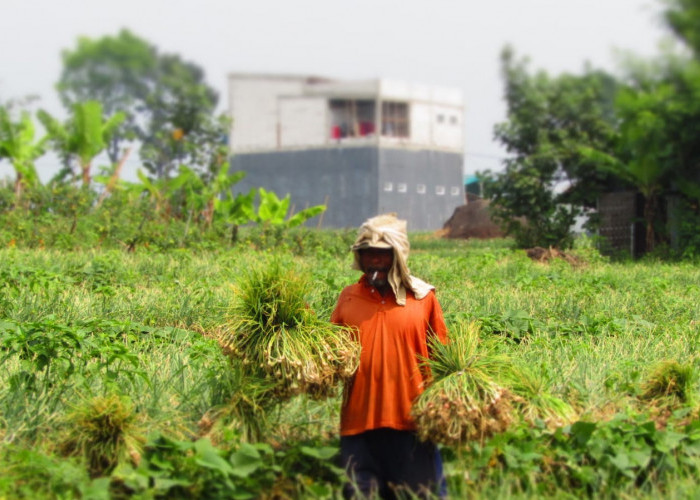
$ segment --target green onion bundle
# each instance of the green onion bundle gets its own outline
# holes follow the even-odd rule
[[[355,341],[351,330],[320,320],[307,305],[304,299],[307,289],[307,282],[291,271],[284,269],[278,264],[274,264],[265,269],[253,271],[240,283],[230,325],[219,339],[224,348],[240,359],[252,370],[259,371],[276,382],[276,397],[286,398],[302,392],[318,399],[333,395],[339,382],[353,376],[359,363],[360,344]]]
[[[451,333],[448,344],[442,344],[435,338],[431,343],[431,358],[425,362],[434,379],[414,403],[412,413],[420,438],[449,445],[457,445],[468,440],[482,439],[507,429],[513,421],[512,393],[503,387],[499,382],[509,374],[510,363],[507,357],[496,353],[487,346],[479,347],[477,326],[473,323],[462,323]]]

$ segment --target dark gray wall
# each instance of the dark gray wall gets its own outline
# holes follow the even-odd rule
[[[378,183],[379,195],[379,213],[396,212],[400,218],[407,219],[410,230],[433,230],[441,228],[452,215],[456,207],[464,204],[463,169],[463,157],[459,154],[425,150],[416,151],[400,149],[381,149],[380,154],[380,166]],[[419,184],[425,187],[425,193],[418,193]],[[400,192],[398,187],[402,184],[406,186],[406,192]],[[392,191],[385,191],[386,183],[391,183]],[[440,187],[445,191],[441,195],[435,191]],[[453,188],[458,190],[457,194],[453,194]]]
[[[432,230],[440,228],[458,206],[463,204],[462,155],[433,151],[416,151],[370,147],[345,148],[241,154],[232,157],[232,171],[243,170],[247,176],[233,188],[235,192],[246,192],[253,187],[263,187],[283,196],[289,193],[295,211],[326,202],[328,207],[322,218],[322,226],[338,228],[358,226],[369,217],[386,212],[397,212],[400,218],[408,219],[409,230]],[[436,195],[435,186],[445,186],[445,195]],[[425,184],[425,194],[417,193],[417,184]],[[460,195],[451,195],[452,186],[460,188]],[[400,193],[397,186],[402,183],[406,185],[406,192]],[[391,183],[392,191],[385,191],[387,181]],[[309,222],[311,226],[318,223],[318,217]]]

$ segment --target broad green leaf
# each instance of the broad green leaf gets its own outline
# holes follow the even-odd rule
[[[241,443],[240,448],[233,453],[230,458],[230,462],[233,466],[231,473],[236,476],[243,478],[247,477],[258,469],[262,465],[262,461],[260,453],[253,444],[245,443]]]
[[[338,449],[334,447],[315,447],[303,446],[299,448],[301,452],[306,455],[321,460],[328,460],[335,456],[338,452]]]
[[[571,434],[572,438],[576,441],[577,445],[581,446],[588,442],[592,434],[597,428],[597,423],[579,421],[571,425]]]
[[[218,449],[213,446],[210,440],[206,439],[200,439],[193,444],[196,452],[196,458],[195,460],[197,464],[210,469],[216,470],[225,475],[236,473],[231,466],[220,454]]]

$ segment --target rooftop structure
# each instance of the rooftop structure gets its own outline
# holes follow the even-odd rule
[[[245,170],[246,178],[235,187],[241,191],[261,186],[282,196],[290,192],[292,201],[299,210],[311,205],[326,204],[327,209],[322,219],[323,226],[333,227],[357,226],[368,217],[385,212],[397,212],[400,217],[407,219],[411,230],[438,229],[464,201],[463,175],[463,99],[459,90],[380,79],[363,81],[341,81],[309,76],[279,75],[230,74],[229,79],[229,99],[232,124],[229,142],[232,150],[232,170]]]

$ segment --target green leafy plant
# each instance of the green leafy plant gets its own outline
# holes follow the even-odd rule
[[[91,181],[91,169],[93,159],[106,148],[112,135],[125,118],[124,113],[118,112],[107,119],[103,119],[103,111],[102,104],[97,101],[88,101],[74,104],[71,117],[66,124],[62,124],[42,109],[37,116],[49,133],[50,139],[66,162],[76,159],[80,170],[83,186],[89,186]]]
[[[0,159],[6,158],[12,163],[16,174],[14,190],[16,205],[20,201],[23,190],[38,183],[39,179],[33,162],[44,154],[44,144],[47,138],[42,138],[35,142],[35,131],[33,122],[28,112],[23,112],[18,122],[12,121],[9,110],[5,107],[0,106]]]
[[[261,187],[258,189],[259,199],[259,203],[256,216],[253,220],[259,224],[281,225],[288,228],[297,226],[309,219],[325,211],[325,206],[321,205],[309,207],[287,217],[288,215],[290,203],[290,194],[281,199],[272,191],[268,191]]]

